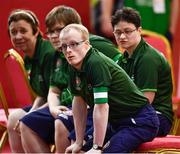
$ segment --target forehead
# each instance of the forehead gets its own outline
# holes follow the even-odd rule
[[[17,20],[19,21],[15,21],[11,22],[10,26],[9,27],[10,30],[16,28],[21,28],[30,29],[28,28],[32,29],[31,26],[32,25],[25,20]]]
[[[124,29],[131,28],[129,29],[134,28],[135,28],[135,25],[132,23],[131,23],[124,21],[119,21],[114,27],[115,31],[117,29]]]
[[[82,33],[79,31],[75,29],[71,28],[72,29],[69,29],[65,31],[64,30],[61,34],[60,32],[60,40],[63,41],[80,41],[82,38]]]
[[[53,30],[57,28],[61,28],[65,26],[63,22],[60,22],[56,21],[55,24],[49,27],[46,28],[49,30]]]

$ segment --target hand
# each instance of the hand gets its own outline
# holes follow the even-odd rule
[[[91,149],[84,154],[96,154],[94,153],[98,154],[101,154],[103,152],[100,150],[96,150],[92,148],[93,149]]]
[[[51,107],[50,110],[51,113],[54,118],[57,118],[57,114],[58,115],[61,113],[65,112],[70,111],[69,108],[68,108],[64,106],[53,106],[55,107]]]
[[[78,145],[80,144],[75,143],[66,148],[65,152],[66,154],[71,153],[79,153],[82,147],[83,146]]]

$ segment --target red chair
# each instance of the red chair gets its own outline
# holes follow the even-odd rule
[[[13,95],[12,97],[16,100],[16,104],[10,104],[8,101],[9,105],[8,103],[9,108],[16,108],[16,107],[20,108],[31,104],[33,101],[35,97],[35,94],[31,88],[31,87],[28,80],[28,75],[24,67],[24,62],[22,58],[15,50],[11,49],[4,55],[5,66],[7,70],[10,80],[9,82],[11,83],[13,91]]]
[[[21,57],[15,50],[11,49],[5,54],[4,58],[5,62],[5,66],[7,70],[9,77],[10,81],[9,82],[11,83],[13,91],[13,96],[12,96],[15,100],[16,103],[13,106],[10,101],[9,103],[7,100],[3,90],[2,84],[0,82],[0,89],[1,103],[2,109],[0,109],[0,117],[1,115],[0,122],[2,122],[4,124],[6,124],[8,118],[9,112],[11,112],[17,108],[21,108],[27,106],[27,105],[31,105],[35,97],[35,94],[31,88],[29,83],[28,81],[28,77],[24,67],[24,63],[22,58]]]
[[[0,152],[1,152],[3,147],[7,141],[8,137],[8,135],[6,125],[8,114],[8,110],[6,110],[0,109]],[[1,82],[0,84],[0,101],[2,104],[3,108],[6,108],[7,109],[5,97],[3,92],[2,89]]]
[[[8,139],[8,134],[6,126],[4,126],[4,125],[0,123],[0,151],[1,153],[2,149],[6,143]]]
[[[174,90],[173,95],[173,106],[175,113],[175,115],[173,127],[171,133],[172,135],[168,135],[165,137],[156,137],[153,141],[144,143],[136,150],[136,152],[155,153],[176,153],[180,153],[180,136],[174,136],[179,134],[180,124],[180,109],[179,102],[180,104],[180,99],[175,97],[175,93],[174,74],[173,69],[172,70],[172,74]],[[156,48],[161,52],[164,54],[172,68],[173,68],[171,50],[169,43],[165,37],[159,34],[152,32],[144,30],[142,34],[145,40],[151,45]],[[179,112],[179,116],[178,114]]]
[[[180,153],[180,136],[168,135],[165,137],[156,137],[153,141],[144,143],[135,151],[137,152],[156,153],[160,154],[161,153],[173,153],[177,152],[175,153]]]
[[[22,58],[15,50],[11,49],[4,55],[5,68],[7,69],[7,70],[10,81],[7,81],[11,83],[13,91],[13,96],[12,96],[15,100],[16,103],[14,104],[10,103],[12,102],[7,102],[6,97],[4,93],[2,86],[0,82],[0,100],[2,108],[0,110],[0,136],[1,134],[0,143],[0,151],[1,151],[8,138],[7,137],[8,135],[6,126],[9,113],[16,109],[17,108],[21,108],[28,105],[32,104],[33,101],[35,97],[35,94],[31,88],[29,83],[28,80],[28,76],[26,72],[24,67],[24,63]]]

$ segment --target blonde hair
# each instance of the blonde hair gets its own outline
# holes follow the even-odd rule
[[[62,36],[63,34],[68,32],[73,29],[81,33],[83,39],[85,40],[89,40],[89,34],[88,29],[84,26],[80,24],[71,24],[67,25],[64,29],[63,28],[61,32]]]

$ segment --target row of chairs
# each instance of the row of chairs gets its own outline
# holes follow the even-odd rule
[[[28,105],[32,103],[34,98],[35,98],[35,95],[29,84],[27,74],[24,68],[24,63],[22,58],[15,50],[11,49],[5,54],[4,59],[5,63],[11,82],[13,86],[14,98],[16,98],[18,105],[16,106],[21,107]],[[173,129],[172,129],[171,133],[172,134],[165,137],[156,137],[153,141],[149,142],[147,142],[141,145],[136,152],[142,152],[165,153],[180,153],[180,136],[176,136],[180,134],[180,99],[175,97],[175,89],[177,88],[174,88],[173,99],[173,104],[175,113],[175,117]],[[160,50],[159,51],[163,53],[169,62],[173,69],[171,50],[169,43],[165,37],[160,35],[159,34],[144,30],[142,34],[147,42],[156,48]],[[0,136],[1,134],[0,143],[0,153],[3,147],[3,146],[7,141],[7,137],[8,135],[6,125],[9,113],[10,112],[16,108],[11,109],[10,107],[9,109],[10,104],[6,99],[1,82],[0,84],[0,101],[2,105],[2,109],[0,109]],[[173,83],[175,87],[174,79],[174,77],[173,76]],[[172,72],[172,77],[173,75],[174,76],[174,72]]]

